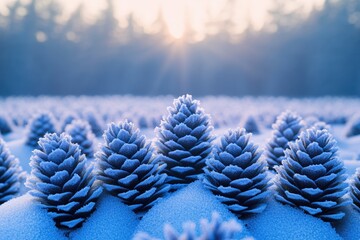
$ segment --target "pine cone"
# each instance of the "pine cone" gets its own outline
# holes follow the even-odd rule
[[[211,143],[213,139],[210,134],[212,129],[209,116],[204,113],[203,109],[199,107],[199,102],[192,99],[192,95],[186,95],[174,100],[174,107],[168,107],[169,115],[161,121],[160,127],[157,130],[157,149],[160,156],[161,162],[166,163],[165,173],[167,173],[169,182],[173,189],[177,189],[185,185],[198,179],[199,175],[203,174],[203,169],[205,166],[205,160],[211,151],[212,146]]]
[[[350,195],[353,201],[353,205],[359,212],[360,210],[360,168],[357,168],[356,172],[353,177],[351,184],[350,191]]]
[[[356,115],[352,117],[346,125],[346,128],[345,133],[346,137],[351,137],[355,136],[360,135],[360,115]]]
[[[100,195],[102,190],[95,181],[95,177],[92,173],[93,167],[86,167],[86,159],[77,144],[71,143],[71,137],[65,134],[58,135],[54,133],[52,134],[47,134],[39,140],[40,149],[33,151],[30,164],[32,168],[31,175],[28,179],[26,185],[31,189],[30,194],[37,198],[53,218],[57,227],[60,227],[72,229],[80,226],[84,221],[94,210],[97,199]]]
[[[30,124],[29,130],[28,137],[26,144],[32,147],[34,147],[39,148],[38,143],[39,139],[43,137],[46,133],[52,133],[56,132],[53,120],[50,114],[45,113],[41,113],[33,118]]]
[[[247,132],[254,134],[260,134],[260,132],[257,121],[254,116],[250,115],[249,114],[243,124],[243,128],[245,128]]]
[[[61,132],[65,132],[66,127],[70,124],[75,120],[78,118],[74,115],[76,114],[68,113],[62,120],[62,124],[60,130],[61,128]]]
[[[349,203],[342,198],[347,192],[346,176],[344,175],[345,169],[342,162],[337,158],[337,151],[336,142],[327,130],[317,130],[312,128],[301,133],[299,139],[294,143],[289,143],[290,149],[285,150],[285,158],[280,166],[276,167],[278,174],[276,181],[277,189],[276,199],[282,202],[290,205],[299,207],[307,213],[320,218],[326,221],[332,221],[341,219],[345,214],[339,208]]]
[[[4,203],[14,197],[19,193],[20,185],[20,179],[22,175],[22,170],[19,164],[19,160],[12,155],[7,147],[5,142],[0,138],[0,204]]]
[[[221,138],[221,145],[214,147],[213,156],[206,161],[205,175],[203,181],[205,186],[211,190],[222,203],[226,204],[231,211],[239,216],[246,214],[262,212],[266,206],[265,200],[269,193],[267,189],[269,185],[269,180],[266,174],[266,162],[259,160],[261,153],[256,145],[249,141],[251,134],[246,134],[245,129],[235,131],[231,130]]]
[[[277,117],[276,123],[273,126],[273,135],[271,139],[266,146],[266,150],[265,154],[269,169],[273,170],[275,166],[281,165],[282,160],[283,160],[285,155],[284,151],[288,146],[289,142],[295,141],[299,135],[303,125],[302,121],[300,117],[294,113],[287,111]]]
[[[89,124],[93,133],[96,137],[98,137],[102,136],[104,130],[103,129],[101,120],[96,116],[94,112],[90,111],[89,111],[85,113],[85,119]]]
[[[86,121],[80,120],[75,120],[65,128],[65,132],[71,136],[71,141],[74,143],[78,144],[83,154],[85,154],[87,158],[93,158],[94,154],[94,150],[93,146],[95,137],[91,130],[90,126]]]
[[[12,132],[12,128],[10,119],[4,114],[0,114],[0,134],[3,134],[4,135]]]
[[[322,121],[319,121],[315,123],[312,127],[318,130],[325,130],[329,131],[331,130],[331,126]]]
[[[157,202],[169,189],[169,185],[165,184],[166,174],[161,173],[165,165],[160,165],[153,157],[153,151],[149,144],[146,144],[145,136],[141,135],[138,129],[135,129],[133,124],[126,121],[119,124],[111,123],[104,134],[105,143],[96,155],[99,171],[99,178],[103,183],[104,188],[112,194],[119,197],[123,202],[131,207],[133,211],[141,216]]]

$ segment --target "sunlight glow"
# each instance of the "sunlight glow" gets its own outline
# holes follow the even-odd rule
[[[180,39],[184,35],[185,27],[185,21],[186,1],[168,0],[170,1],[164,1],[162,4],[161,9],[166,24],[169,32],[172,37],[176,39]]]
[[[47,42],[47,36],[44,32],[40,31],[38,31],[35,36],[36,40],[41,43],[45,42],[46,40]]]
[[[95,24],[100,18],[104,18],[104,13],[108,14],[112,13],[114,18],[121,29],[125,29],[129,27],[130,19],[132,22],[132,27],[134,31],[150,34],[163,33],[166,38],[176,40],[184,39],[183,40],[195,42],[204,40],[208,36],[224,33],[234,36],[238,36],[249,30],[259,31],[276,32],[278,27],[273,12],[281,12],[285,14],[293,14],[296,21],[286,24],[296,24],[297,22],[307,18],[312,11],[320,11],[323,7],[325,0],[294,0],[290,1],[284,0],[236,0],[232,1],[226,0],[154,0],[150,1],[144,0],[134,0],[130,1],[126,0],[73,0],[69,1],[57,0],[39,0],[35,2],[35,8],[38,14],[44,19],[49,19],[51,15],[49,5],[59,6],[61,10],[54,20],[60,25],[65,25],[74,15],[78,14],[82,20],[84,24],[91,25]],[[18,0],[2,0],[0,3],[0,17],[9,15],[9,8]],[[24,17],[27,13],[24,6],[33,2],[29,0],[20,0],[21,5],[16,12],[19,18]],[[67,33],[66,38],[71,41],[75,41],[76,37],[76,33]]]

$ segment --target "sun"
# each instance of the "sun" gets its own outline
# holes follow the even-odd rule
[[[161,10],[163,14],[164,20],[168,30],[168,34],[175,39],[180,39],[184,36],[185,30],[185,20],[184,13],[185,5],[183,1],[176,1],[170,0],[168,1],[163,1],[161,6]]]

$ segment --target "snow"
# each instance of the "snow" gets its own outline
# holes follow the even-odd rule
[[[359,159],[360,151],[358,147],[360,144],[360,136],[358,136],[346,137],[345,134],[346,126],[341,125],[341,126],[334,125],[332,127],[334,135],[335,138],[338,143],[339,151],[339,155],[340,159],[345,160],[357,160]]]
[[[141,231],[147,232],[154,237],[162,238],[164,223],[171,223],[178,232],[182,232],[182,225],[187,221],[193,221],[199,230],[201,218],[210,220],[213,211],[218,211],[225,221],[234,218],[245,227],[243,236],[252,236],[258,239],[336,239],[360,239],[359,223],[360,219],[360,213],[350,206],[345,208],[346,216],[341,220],[332,226],[319,219],[306,214],[301,210],[270,200],[268,206],[263,213],[254,215],[243,220],[239,220],[207,190],[202,187],[201,182],[191,184],[182,190],[171,194],[157,204],[139,221],[134,213],[116,197],[105,194],[99,200],[96,211],[88,218],[81,228],[70,233],[70,239],[103,239],[107,240],[116,239],[131,239],[134,233]],[[210,114],[218,125],[211,134],[218,136],[214,143],[218,143],[221,136],[230,128],[239,127],[240,120],[252,113],[258,118],[260,114],[266,113],[270,120],[278,113],[288,108],[296,110],[304,119],[309,116],[316,116],[321,117],[325,120],[331,120],[331,113],[335,113],[347,119],[358,110],[359,100],[353,101],[329,99],[307,101],[286,99],[282,100],[257,99],[241,100],[222,98],[208,98],[203,101],[206,113]],[[131,97],[93,98],[64,98],[64,102],[59,98],[49,98],[27,99],[25,104],[21,104],[21,99],[11,101],[19,101],[19,109],[13,109],[9,104],[7,110],[20,113],[18,120],[30,118],[30,113],[35,112],[40,104],[46,110],[58,112],[58,118],[66,108],[72,110],[80,114],[87,105],[93,105],[96,113],[108,123],[112,121],[116,122],[129,118],[136,123],[141,115],[146,119],[148,128],[141,129],[141,133],[147,137],[147,141],[155,140],[156,134],[153,128],[160,123],[160,113],[166,113],[166,106],[171,104],[171,97],[161,98],[137,98]],[[27,194],[21,197],[13,199],[0,206],[0,239],[68,239],[63,231],[56,228],[53,219]],[[345,137],[346,125],[332,124],[331,131],[338,142],[339,158],[343,160],[349,177],[355,173],[355,169],[360,166],[360,136]],[[26,145],[27,127],[16,127],[12,133],[3,136],[12,154],[20,160],[20,165],[28,174],[31,170],[29,164],[33,148]],[[263,149],[271,136],[273,130],[265,127],[264,121],[257,121],[261,130],[261,134],[252,136],[252,141]],[[94,146],[95,150],[104,141],[102,137],[97,137]],[[21,193],[23,194],[28,190],[22,185]],[[337,102],[337,107],[333,107],[333,102]],[[10,103],[2,102],[3,106],[7,105]],[[247,106],[241,109],[237,106]]]
[[[2,134],[3,139],[7,142],[14,141],[21,138],[26,134],[23,128],[13,128],[13,131],[7,134],[3,135]]]
[[[360,161],[358,160],[344,160],[344,165],[346,169],[346,175],[347,173],[348,177],[350,177],[354,174],[355,174],[357,168],[360,168]]]
[[[30,173],[31,169],[29,164],[30,162],[30,158],[32,155],[32,151],[35,149],[25,144],[26,140],[24,139],[18,139],[7,143],[8,146],[12,154],[19,159],[20,165],[25,172]]]
[[[76,230],[70,234],[70,239],[75,240],[90,240],[94,239],[101,240],[101,239],[108,240],[116,240],[120,239],[125,240],[130,239],[134,232],[134,231],[138,224],[139,219],[138,221],[137,217],[128,206],[121,202],[119,198],[110,195],[105,192],[99,200],[98,204],[94,213],[86,220],[81,228]]]
[[[290,206],[282,204],[272,199],[273,200],[269,200],[268,205],[264,212],[250,217],[244,220],[248,229],[255,239],[268,240],[282,239],[291,240],[327,240],[331,239],[332,240],[341,239],[332,226],[328,223],[324,222],[318,218],[312,216],[304,213],[302,210],[294,208]]]
[[[200,219],[211,219],[212,214],[214,211],[218,212],[224,221],[232,219],[235,219],[243,226],[245,225],[239,220],[237,220],[236,216],[229,212],[226,207],[219,202],[212,193],[204,188],[201,182],[197,181],[188,185],[188,186],[172,194],[167,198],[162,200],[145,214],[143,218],[140,222],[135,232],[146,232],[153,237],[162,239],[163,235],[163,228],[165,223],[171,224],[178,232],[182,232],[182,226],[184,222],[193,221],[198,226],[197,229],[199,231]],[[238,239],[252,235],[243,227],[243,232],[235,236]]]
[[[351,206],[348,206],[344,208],[345,216],[342,220],[335,224],[335,227],[340,236],[345,240],[351,240],[360,239],[360,230],[359,226],[360,220],[360,212],[355,209]]]
[[[47,214],[47,210],[44,209],[28,194],[22,196],[9,201],[0,206],[0,240],[20,239],[53,240],[58,240],[67,239],[64,232],[58,229],[51,217]]]

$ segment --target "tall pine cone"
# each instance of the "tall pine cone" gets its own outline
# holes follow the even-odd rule
[[[345,171],[343,163],[337,156],[337,151],[336,142],[327,130],[317,130],[312,128],[301,133],[299,139],[289,145],[290,148],[285,151],[285,159],[280,166],[276,167],[278,174],[276,181],[277,189],[276,199],[282,202],[290,205],[299,207],[307,213],[320,218],[326,221],[332,221],[341,219],[345,214],[339,208],[349,203],[342,198],[346,194],[347,190]]]
[[[356,172],[353,177],[351,184],[350,191],[350,195],[353,201],[353,205],[359,212],[360,210],[360,168],[357,168]]]
[[[71,136],[71,141],[74,143],[78,144],[83,154],[84,153],[85,154],[87,158],[93,158],[94,154],[94,150],[93,146],[95,137],[91,130],[90,125],[85,121],[79,119],[77,120],[73,120],[71,124],[67,125],[65,129],[65,132]]]
[[[161,162],[166,163],[165,173],[167,173],[169,182],[173,189],[177,189],[185,185],[198,179],[198,175],[203,174],[203,169],[205,166],[205,160],[211,151],[212,146],[211,143],[213,139],[211,135],[212,126],[210,126],[210,119],[199,106],[199,102],[192,99],[191,95],[185,95],[174,100],[173,107],[168,108],[169,115],[162,120],[159,128],[157,128],[157,149],[160,156]]]
[[[46,113],[42,113],[40,114],[35,116],[30,123],[27,141],[26,144],[32,147],[37,148],[39,147],[38,144],[39,139],[43,137],[46,133],[52,133],[56,132],[54,124],[53,119],[50,114]]]
[[[270,169],[274,169],[274,165],[275,166],[281,165],[282,160],[283,160],[285,155],[284,151],[288,146],[289,142],[292,142],[296,140],[300,133],[300,130],[304,127],[301,119],[297,114],[287,111],[277,117],[276,121],[273,125],[273,130],[272,137],[268,143],[266,147],[265,155],[269,168]]]
[[[20,179],[22,175],[22,170],[19,164],[19,160],[12,155],[7,147],[5,142],[0,138],[0,204],[4,203],[17,195],[20,189]]]
[[[71,142],[71,137],[65,134],[58,135],[55,133],[51,134],[46,134],[39,142],[40,148],[33,151],[30,164],[32,168],[31,175],[28,179],[26,185],[31,189],[30,194],[37,198],[53,218],[57,227],[69,228],[70,229],[79,227],[90,214],[94,211],[96,202],[102,191],[95,180],[95,176],[92,174],[93,168],[86,167],[86,160],[85,155],[81,154],[81,151],[78,145]]]
[[[206,161],[205,175],[203,181],[205,186],[211,190],[221,202],[227,205],[232,212],[239,216],[246,214],[262,212],[266,206],[265,200],[269,193],[267,190],[269,185],[269,180],[266,174],[266,162],[259,160],[261,153],[256,145],[249,141],[251,134],[246,134],[245,129],[235,130],[231,130],[221,138],[221,146],[215,146],[212,157]]]
[[[169,189],[169,185],[165,183],[166,175],[162,171],[165,165],[160,165],[153,157],[153,151],[149,144],[146,144],[145,136],[141,135],[138,129],[135,129],[133,124],[126,121],[119,124],[111,123],[108,127],[104,134],[105,143],[96,155],[99,171],[99,178],[103,183],[104,188],[112,194],[117,196],[135,212],[141,216],[157,202]]]

